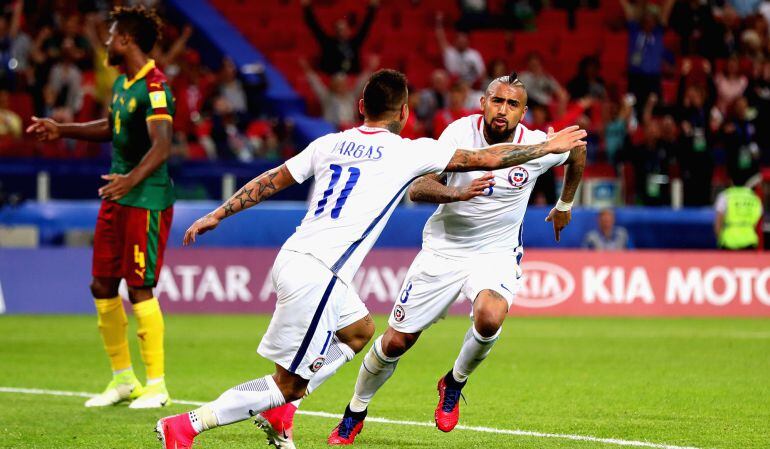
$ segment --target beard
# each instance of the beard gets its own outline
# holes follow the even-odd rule
[[[501,130],[495,128],[490,124],[492,123],[485,120],[484,123],[484,133],[489,140],[488,143],[493,144],[506,142],[510,140],[515,130],[518,123],[517,123],[512,127]]]
[[[107,55],[107,63],[109,66],[116,67],[122,65],[124,59],[123,56],[110,51],[108,48]]]

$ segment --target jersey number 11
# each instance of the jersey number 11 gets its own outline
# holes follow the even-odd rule
[[[349,176],[331,212],[331,218],[336,219],[339,217],[341,210],[352,190],[359,178],[361,170],[356,167],[348,167]],[[333,193],[334,187],[339,181],[343,170],[341,166],[332,163],[329,167],[332,172],[332,174],[328,188],[324,192],[323,198],[319,201],[314,214],[316,216],[320,215],[324,210],[329,198]]]

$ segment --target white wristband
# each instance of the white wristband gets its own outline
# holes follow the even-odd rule
[[[574,202],[565,202],[560,199],[559,199],[556,204],[555,209],[562,212],[570,211],[572,207],[573,203]]]

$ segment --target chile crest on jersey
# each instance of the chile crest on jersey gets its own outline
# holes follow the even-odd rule
[[[526,183],[529,179],[529,173],[524,167],[520,166],[516,166],[511,169],[508,174],[508,180],[513,187],[518,188],[522,188]]]

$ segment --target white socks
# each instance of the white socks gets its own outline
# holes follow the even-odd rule
[[[218,426],[217,419],[212,409],[208,406],[205,405],[188,413],[189,418],[192,426],[197,433],[201,433],[201,432]]]
[[[361,366],[355,387],[354,394],[350,402],[350,410],[353,412],[362,412],[367,409],[369,403],[375,394],[379,389],[391,376],[395,370],[399,357],[386,357],[382,349],[382,336],[379,336],[364,358]]]
[[[189,416],[194,429],[199,432],[215,427],[226,425],[245,420],[263,411],[283,405],[285,401],[283,394],[276,384],[272,376],[268,375],[239,385],[226,391],[216,400],[190,412]],[[334,338],[328,351],[324,366],[311,378],[307,388],[307,395],[335,373],[344,364],[351,360],[356,355],[350,347]],[[298,407],[302,399],[291,403]]]
[[[305,396],[309,395],[318,387],[334,374],[340,367],[354,358],[355,352],[347,345],[339,341],[336,336],[333,338],[327,353],[324,365],[310,380],[307,387]],[[296,407],[299,407],[303,399],[299,399],[291,403]]]
[[[283,405],[285,401],[284,396],[271,375],[266,376],[244,383],[228,390],[215,400],[195,411],[198,412],[206,408],[211,409],[216,419],[216,425],[221,426],[245,420],[263,411]],[[202,413],[198,413],[198,418],[202,420]]]
[[[473,325],[466,334],[464,341],[459,354],[455,362],[452,373],[455,380],[461,383],[466,381],[468,377],[490,353],[492,347],[499,337],[502,327],[491,337],[484,337],[480,335]]]

